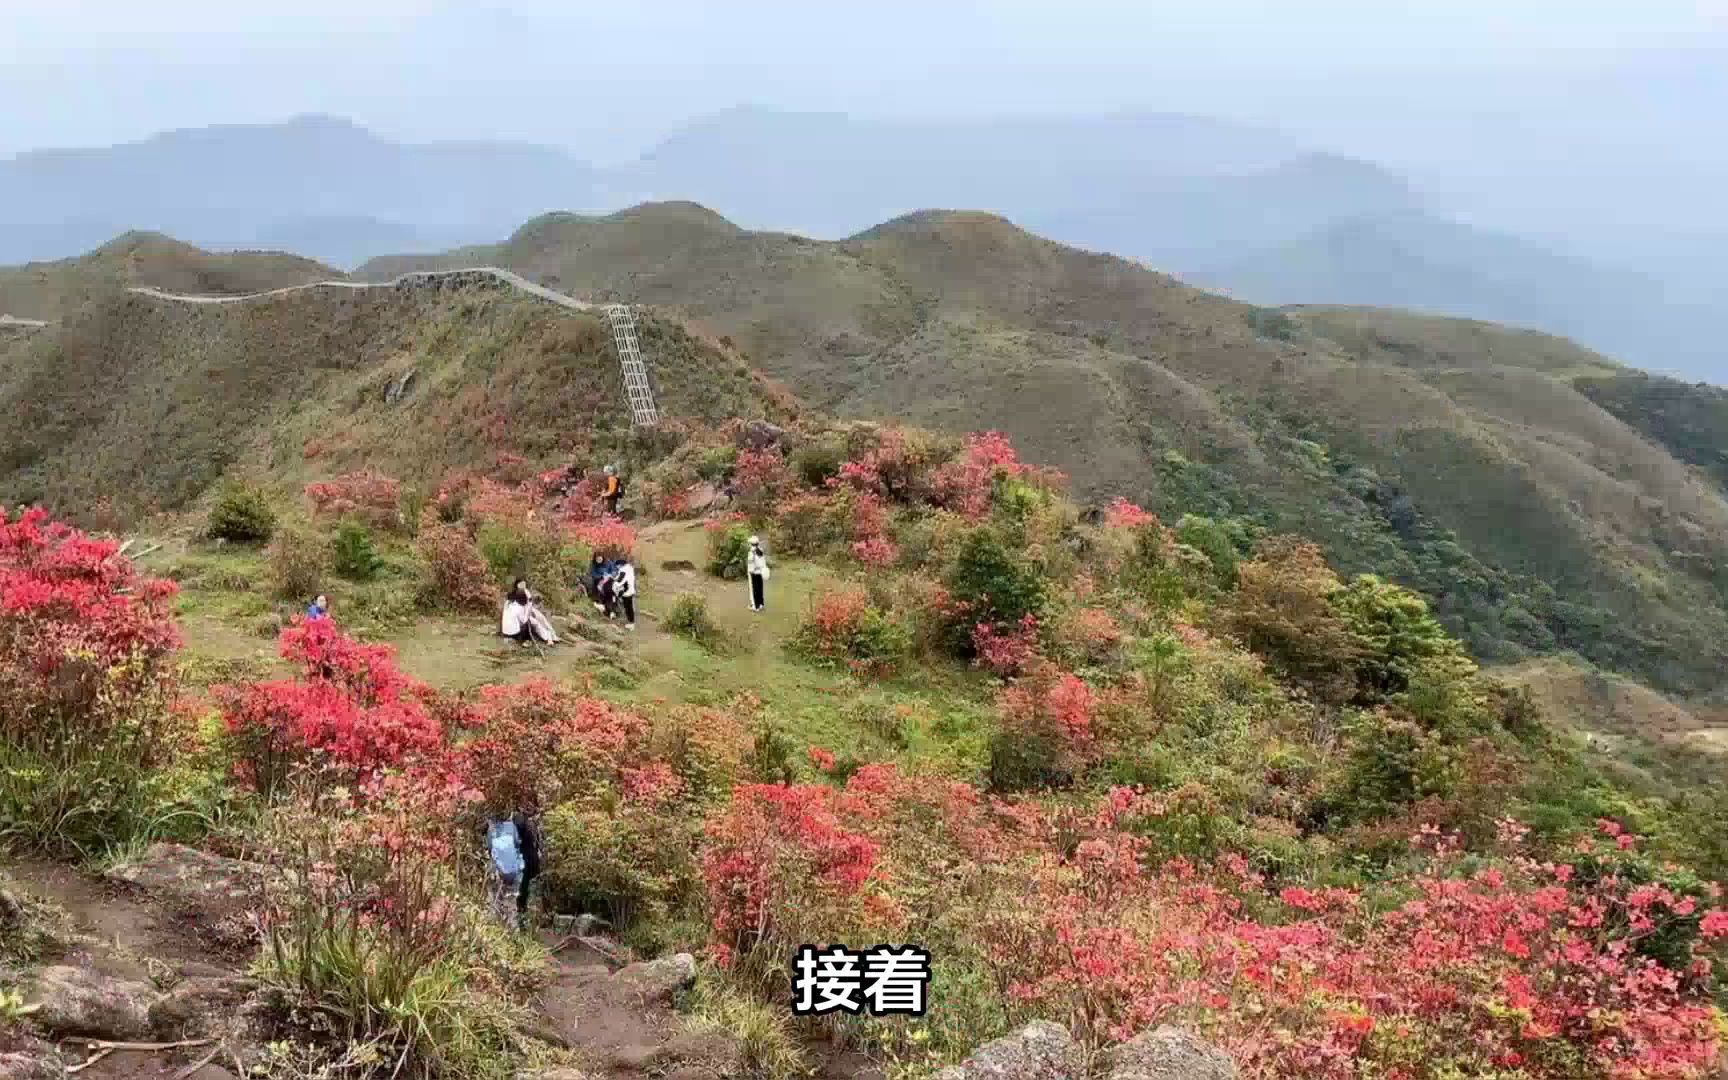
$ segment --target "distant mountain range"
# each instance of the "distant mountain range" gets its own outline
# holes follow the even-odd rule
[[[834,239],[922,207],[945,206],[991,210],[1061,242],[1121,255],[1260,304],[1333,303],[1385,305],[1505,322],[1563,334],[1647,368],[1728,383],[1728,365],[1713,328],[1720,297],[1699,282],[1727,281],[1721,256],[1708,249],[1689,262],[1601,265],[1510,234],[1476,229],[1450,219],[1400,176],[1371,163],[1314,151],[1278,131],[1195,116],[1155,114],[913,122],[738,107],[698,120],[627,165],[601,170],[559,150],[509,142],[412,145],[387,141],[344,119],[309,115],[278,124],[183,130],[105,149],[35,151],[0,162],[0,264],[69,257],[131,229],[157,230],[213,250],[282,249],[348,269],[381,254],[429,253],[496,241],[522,221],[549,211],[595,212],[650,200],[695,200],[746,226]]]

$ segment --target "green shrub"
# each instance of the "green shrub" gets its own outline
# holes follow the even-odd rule
[[[277,518],[263,491],[258,487],[231,483],[221,491],[208,516],[206,530],[209,537],[235,543],[250,545],[262,545],[269,541],[275,530]]]
[[[793,473],[805,486],[817,489],[823,488],[829,479],[837,476],[846,458],[844,447],[831,442],[819,442],[806,445],[793,452],[788,463]]]
[[[350,580],[363,582],[373,580],[383,567],[384,563],[373,544],[370,532],[363,524],[350,521],[340,525],[331,545],[331,565],[337,574]]]
[[[615,806],[564,804],[547,813],[544,826],[549,849],[558,853],[549,865],[543,888],[553,910],[600,913],[620,930],[627,930],[641,923],[663,921],[690,904],[699,878],[695,859],[696,827],[691,817],[628,801]]]
[[[532,589],[553,605],[568,605],[572,596],[568,583],[582,574],[584,560],[579,552],[566,548],[559,536],[549,528],[531,523],[515,524],[499,521],[488,521],[480,527],[476,538],[480,553],[487,563],[494,581],[508,583],[520,578],[528,581]]]
[[[278,531],[268,551],[269,573],[273,590],[280,597],[304,601],[314,596],[320,591],[329,563],[329,546],[312,531],[301,527],[292,527]]]
[[[747,772],[755,782],[772,784],[777,783],[792,784],[797,776],[794,762],[797,751],[795,743],[782,729],[770,723],[764,722],[755,728],[751,750],[745,763]]]
[[[969,643],[971,625],[979,621],[1004,625],[1018,624],[1025,615],[1040,615],[1045,602],[1045,580],[1036,567],[1022,557],[996,529],[980,527],[966,538],[953,571],[949,575],[948,586],[955,599],[969,605],[962,639]]]
[[[744,525],[735,525],[724,529],[711,529],[708,533],[708,573],[726,580],[741,581],[746,575],[750,532]]]
[[[729,474],[737,458],[738,450],[733,446],[722,446],[708,449],[701,454],[695,465],[695,473],[701,479],[710,483],[719,483]]]
[[[713,620],[708,610],[705,598],[699,594],[687,593],[677,596],[663,623],[669,632],[693,642],[710,652],[719,653],[726,651],[727,643],[724,633]]]

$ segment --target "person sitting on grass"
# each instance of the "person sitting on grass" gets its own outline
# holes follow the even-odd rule
[[[507,596],[501,620],[501,633],[525,648],[531,643],[552,644],[558,640],[548,620],[535,603],[533,595],[524,579],[517,579]]]
[[[588,593],[597,611],[604,613],[609,618],[615,617],[616,605],[613,593],[614,564],[599,553],[593,556],[588,578]]]

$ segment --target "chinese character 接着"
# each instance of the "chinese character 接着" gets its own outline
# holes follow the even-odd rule
[[[862,993],[864,986],[860,955],[837,945],[819,953],[813,945],[800,946],[795,963],[797,975],[794,981],[793,1013],[797,1015],[816,1015],[837,1011],[853,1015],[861,1014],[863,1007],[858,996]]]
[[[801,946],[794,961],[793,1012],[797,1015],[816,1015],[840,1011],[854,1016],[866,1011],[871,1015],[923,1015],[927,1006],[927,988],[932,976],[929,951],[913,945],[898,947],[883,944],[860,952],[836,945],[821,949],[811,945]]]

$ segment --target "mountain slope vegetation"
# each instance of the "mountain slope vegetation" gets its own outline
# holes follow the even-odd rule
[[[210,253],[158,233],[129,232],[78,258],[0,268],[0,314],[50,321],[72,313],[86,301],[132,286],[146,286],[172,293],[199,295],[240,295],[311,282],[343,279],[343,274],[311,259],[280,252]]]
[[[672,202],[596,218],[559,214],[530,221],[505,243],[433,259],[378,259],[358,272],[375,279],[415,268],[494,262],[579,295],[664,305],[738,343],[754,363],[817,408],[855,417],[897,416],[950,431],[1001,428],[1033,459],[1068,471],[1083,494],[1135,496],[1163,514],[1202,513],[1315,536],[1343,568],[1384,573],[1423,590],[1478,654],[1498,661],[1566,649],[1681,691],[1716,687],[1725,657],[1728,500],[1722,488],[1584,394],[1571,380],[1621,371],[1605,358],[1548,335],[1395,312],[1258,308],[1199,291],[1121,259],[1064,248],[989,214],[929,210],[894,220],[837,244],[741,229],[696,204]]]
[[[235,304],[191,305],[113,291],[93,300],[62,324],[24,338],[0,357],[0,405],[13,420],[0,435],[0,502],[40,501],[76,512],[103,503],[125,518],[148,510],[180,508],[198,497],[230,468],[253,469],[280,483],[312,473],[375,467],[409,479],[428,479],[507,451],[539,457],[568,448],[568,439],[618,437],[630,426],[609,334],[597,318],[576,314],[492,283],[367,290],[307,290]],[[649,319],[641,329],[644,346],[664,358],[655,383],[663,407],[676,416],[785,416],[784,395],[770,388],[723,348],[694,340],[677,324]]]

